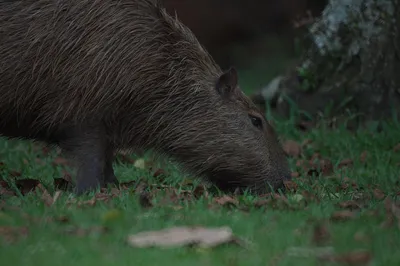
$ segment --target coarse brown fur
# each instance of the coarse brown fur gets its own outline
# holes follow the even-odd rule
[[[207,178],[222,189],[248,188],[261,193],[268,188],[267,182],[275,188],[281,187],[283,180],[290,177],[286,158],[272,128],[253,104],[240,90],[237,83],[237,72],[232,68],[224,73],[199,43],[191,31],[175,18],[168,15],[163,8],[149,0],[20,0],[10,1],[0,0],[0,134],[10,137],[38,140],[57,145],[76,158],[77,165],[77,192],[82,193],[108,183],[118,183],[112,168],[113,152],[120,149],[150,148],[174,158],[193,174]]]

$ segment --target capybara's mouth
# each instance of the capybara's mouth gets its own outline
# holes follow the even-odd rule
[[[253,194],[263,194],[271,192],[279,192],[277,191],[286,192],[284,181],[288,180],[292,177],[283,176],[285,177],[279,179],[273,178],[262,179],[258,178],[249,178],[248,175],[241,174],[230,170],[220,170],[209,175],[209,180],[222,191],[227,193],[231,193],[235,192],[243,193],[247,191]]]

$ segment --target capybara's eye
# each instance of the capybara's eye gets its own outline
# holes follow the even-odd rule
[[[251,115],[249,115],[250,118],[253,125],[258,128],[261,129],[262,129],[262,121],[259,117]]]

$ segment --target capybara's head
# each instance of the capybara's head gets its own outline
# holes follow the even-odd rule
[[[284,189],[284,180],[290,180],[290,172],[287,159],[273,128],[267,121],[264,115],[241,90],[238,85],[238,75],[234,67],[215,77],[208,90],[208,97],[202,97],[201,88],[198,93],[194,93],[192,99],[187,100],[188,111],[179,118],[180,123],[178,127],[179,136],[169,147],[170,153],[174,153],[186,168],[207,179],[224,191],[231,192],[237,189],[241,191],[246,190],[259,194],[268,192],[271,190]],[[173,132],[166,135],[175,135]],[[181,102],[181,106],[186,104]]]

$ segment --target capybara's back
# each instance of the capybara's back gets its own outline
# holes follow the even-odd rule
[[[141,148],[154,150],[174,158],[186,169],[192,173],[210,180],[224,190],[239,188],[262,192],[268,188],[268,183],[274,188],[281,187],[284,179],[289,178],[288,164],[281,147],[271,127],[260,112],[238,87],[237,73],[234,68],[222,72],[188,28],[181,24],[177,18],[169,16],[162,7],[150,0],[32,0],[0,1],[0,134],[8,137],[38,140],[57,145],[74,157],[77,164],[77,192],[81,193],[109,183],[117,183],[112,166],[113,155],[116,150]]]

